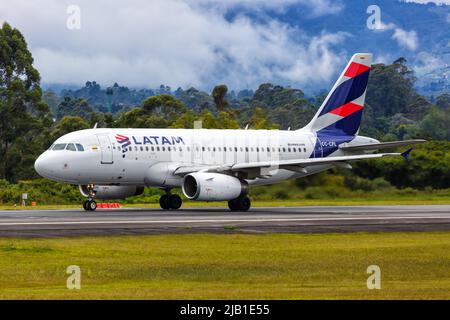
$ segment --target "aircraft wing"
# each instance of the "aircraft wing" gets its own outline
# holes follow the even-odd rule
[[[339,148],[340,149],[344,151],[365,151],[378,150],[398,147],[422,143],[426,142],[426,140],[418,139],[414,140],[408,140],[400,141],[386,142],[370,144],[350,145],[346,143],[340,145]]]
[[[175,175],[183,176],[190,173],[199,171],[208,172],[228,172],[247,171],[260,168],[277,168],[301,172],[307,172],[307,167],[312,166],[329,164],[334,165],[346,165],[350,161],[379,158],[389,156],[398,156],[403,155],[400,153],[380,153],[376,154],[368,154],[358,155],[340,156],[321,158],[294,159],[290,160],[265,161],[259,162],[239,163],[239,164],[219,166],[218,165],[192,166],[181,166],[174,171]]]

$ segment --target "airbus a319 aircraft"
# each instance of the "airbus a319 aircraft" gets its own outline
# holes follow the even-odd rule
[[[41,176],[60,182],[79,185],[79,190],[87,199],[82,206],[89,212],[97,209],[96,199],[113,199],[124,198],[141,194],[145,187],[157,187],[166,191],[159,201],[162,209],[179,209],[182,203],[180,196],[171,193],[172,188],[180,188],[187,199],[209,201],[227,201],[231,211],[248,211],[251,205],[248,193],[250,186],[272,184],[288,179],[300,178],[326,170],[333,167],[351,168],[350,161],[402,155],[407,159],[411,148],[402,153],[374,153],[379,150],[419,143],[426,140],[413,140],[382,143],[375,139],[358,135],[371,65],[372,55],[367,53],[356,53],[351,59],[312,120],[305,127],[298,130],[230,130],[202,129],[125,129],[99,128],[76,131],[61,137],[35,161],[35,169]]]

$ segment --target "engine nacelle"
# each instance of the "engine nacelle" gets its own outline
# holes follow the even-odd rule
[[[125,199],[125,198],[142,194],[145,188],[141,186],[118,186],[100,185],[94,187],[94,191],[96,195],[95,197],[99,199]],[[86,185],[79,185],[79,190],[83,196],[88,197],[89,193]]]
[[[248,185],[245,181],[232,176],[217,173],[197,172],[185,176],[183,180],[182,187],[183,194],[190,200],[216,201],[231,200],[248,193]]]

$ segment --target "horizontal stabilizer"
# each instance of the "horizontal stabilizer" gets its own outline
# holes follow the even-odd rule
[[[350,145],[346,143],[340,145],[339,148],[340,149],[344,151],[364,151],[377,150],[393,148],[421,143],[427,142],[425,141],[427,140],[417,139],[415,140],[409,140],[399,141],[387,142],[368,144]]]

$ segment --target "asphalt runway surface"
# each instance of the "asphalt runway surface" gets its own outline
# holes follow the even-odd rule
[[[165,211],[158,209],[99,209],[93,213],[82,210],[14,210],[0,211],[0,237],[47,237],[105,235],[166,234],[175,233],[270,233],[275,232],[304,233],[323,232],[386,231],[425,231],[450,230],[450,205],[429,205],[425,206],[326,206],[284,207],[255,207],[247,212],[232,212],[225,208],[192,208],[173,211]]]

